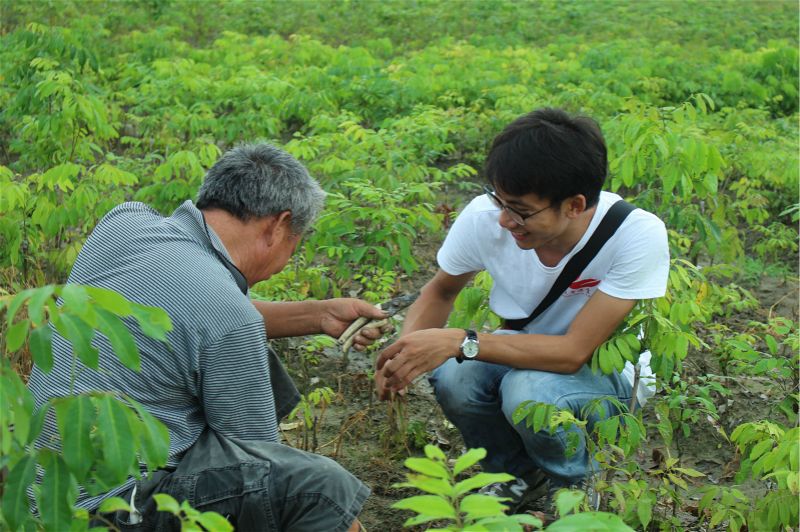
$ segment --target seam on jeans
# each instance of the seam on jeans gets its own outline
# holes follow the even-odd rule
[[[201,503],[194,498],[190,499],[192,506],[198,509],[222,502],[238,499],[242,499],[242,505],[244,505],[246,497],[256,495],[259,502],[262,508],[263,513],[269,521],[267,530],[280,530],[276,520],[276,516],[271,505],[271,478],[274,476],[270,474],[271,468],[267,467],[265,475],[256,483],[251,484],[250,487],[239,490],[228,490],[226,495],[204,501]],[[248,462],[242,462],[241,465],[250,465],[263,467],[265,462],[261,461],[250,461]],[[203,471],[216,471],[230,469],[237,470],[242,468],[235,466],[225,466],[227,467],[209,469]],[[187,475],[187,479],[192,477]]]
[[[305,493],[289,496],[283,499],[283,505],[286,506],[293,502],[304,499],[311,499],[318,503],[322,500],[327,503],[326,507],[333,509],[342,518],[339,522],[343,522],[348,516],[348,512],[341,507],[338,503],[326,495],[318,492],[314,492],[312,493]]]
[[[362,484],[356,494],[353,502],[350,507],[346,512],[344,519],[341,522],[341,531],[346,532],[358,517],[359,513],[355,508],[361,509],[366,499],[370,495],[370,490]],[[358,529],[363,531],[363,528]]]
[[[614,394],[602,393],[597,393],[585,391],[580,392],[575,392],[567,393],[563,394],[552,400],[551,404],[555,405],[557,401],[562,400],[566,398],[583,395],[591,395],[593,399],[600,397],[610,397],[618,399],[623,404],[627,401],[629,402],[631,398],[630,396],[626,397],[622,397]]]
[[[264,514],[269,521],[268,530],[279,530],[273,513],[269,505],[270,493],[267,487],[263,486],[261,488],[205,502],[191,505],[198,510],[223,502],[227,502],[241,499],[240,504],[240,508],[244,508],[246,498],[255,494],[260,502]],[[236,517],[241,518],[241,513]],[[265,493],[257,493],[259,492],[267,492]]]
[[[323,500],[334,509],[341,516],[345,515],[346,511],[335,501],[327,495],[317,492],[312,492],[310,493],[304,493],[290,496],[285,498],[284,501],[292,501],[300,499],[314,499],[318,502]]]
[[[274,479],[276,475],[272,474],[272,462],[269,462],[270,467],[264,480],[264,486],[261,490],[266,490],[266,496],[259,497],[265,514],[267,515],[270,521],[270,530],[279,530],[279,525],[278,518],[279,514],[275,512],[272,503],[274,498],[272,494],[274,493]]]
[[[199,475],[209,472],[226,471],[234,471],[241,472],[243,467],[253,467],[265,469],[265,477],[269,477],[269,468],[264,466],[263,462],[253,461],[249,462],[243,462],[238,465],[206,469],[193,475],[183,475],[177,478],[180,480],[186,479],[193,482],[193,491],[191,500],[194,505],[206,505],[215,503],[223,500],[242,496],[265,489],[264,477],[260,478],[257,482],[244,484],[244,476],[242,475],[243,485],[239,488],[232,488],[222,491],[214,492],[212,497],[205,497],[201,500],[197,498],[196,491],[196,486]]]

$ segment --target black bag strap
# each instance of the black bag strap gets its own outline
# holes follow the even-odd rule
[[[514,330],[521,330],[542,313],[563,294],[566,289],[584,270],[607,241],[616,231],[626,218],[636,207],[623,200],[618,200],[609,209],[592,235],[582,249],[571,258],[562,271],[545,297],[528,318],[505,320],[505,327]]]

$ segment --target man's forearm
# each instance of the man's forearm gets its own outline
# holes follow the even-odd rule
[[[322,334],[321,318],[325,301],[271,302],[254,300],[253,304],[262,315],[264,319],[268,337],[273,339],[278,338]]]

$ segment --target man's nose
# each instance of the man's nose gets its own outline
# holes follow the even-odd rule
[[[509,230],[518,228],[521,224],[516,223],[510,216],[506,208],[501,208],[500,211],[499,221],[499,225],[504,228]]]

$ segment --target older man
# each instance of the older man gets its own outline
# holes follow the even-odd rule
[[[117,390],[140,402],[169,428],[170,456],[167,468],[137,482],[134,478],[104,494],[92,498],[81,489],[78,506],[94,511],[106,497],[117,495],[132,501],[136,511],[116,516],[118,526],[136,525],[136,530],[178,528],[180,523],[167,513],[157,512],[151,495],[163,491],[204,511],[216,511],[227,517],[239,530],[359,530],[357,515],[370,490],[332,460],[279,444],[278,422],[298,401],[297,391],[268,345],[268,338],[320,334],[339,335],[357,317],[381,318],[381,311],[357,299],[293,302],[253,302],[248,296],[248,287],[284,269],[302,236],[323,207],[325,193],[300,163],[283,151],[266,144],[240,146],[228,152],[208,171],[195,204],[188,200],[167,218],[142,203],[125,203],[112,210],[95,228],[76,260],[68,281],[116,290],[135,302],[165,308],[174,324],[167,345],[151,340],[132,327],[141,355],[141,372],[130,371],[118,362],[105,338],[99,337],[100,371],[80,368],[73,384],[70,380],[72,357],[70,343],[56,334],[53,343],[55,367],[48,375],[34,369],[29,385],[40,405],[52,397],[70,394],[71,383],[77,393],[93,390]],[[39,440],[40,446],[58,437],[57,425],[51,415]],[[356,338],[356,349],[363,349],[381,333],[371,328]]]

